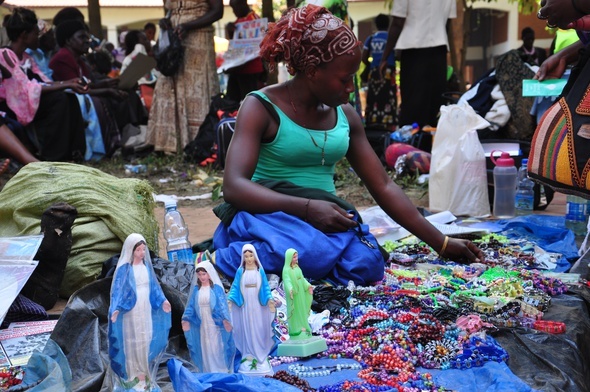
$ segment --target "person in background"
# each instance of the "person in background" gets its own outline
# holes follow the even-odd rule
[[[450,26],[450,19],[457,17],[456,0],[395,0],[391,13],[393,20],[390,26],[386,45],[380,65],[381,73],[385,74],[388,56],[394,48],[399,54],[398,58],[400,62],[400,82],[401,102],[399,116],[399,125],[405,125],[416,123],[422,128],[427,125],[436,126],[440,107],[444,102],[443,94],[446,90],[446,82],[448,39],[447,31]],[[422,143],[416,147],[430,153],[432,145],[432,137],[422,137]]]
[[[118,40],[120,41],[118,42],[119,46],[113,52],[116,62],[122,63],[123,60],[126,54],[125,41],[125,37],[128,32],[127,28],[125,28],[119,35]]]
[[[375,27],[379,30],[367,38],[363,46],[362,61],[369,70],[367,81],[367,93],[365,115],[365,124],[368,126],[378,126],[386,129],[393,130],[397,124],[397,88],[395,78],[395,60],[393,51],[388,57],[384,75],[381,75],[380,68],[383,52],[386,44],[390,19],[388,15],[380,14],[374,18]],[[372,57],[372,61],[368,60]]]
[[[48,78],[52,79],[53,70],[49,66],[49,62],[54,53],[56,44],[55,37],[53,29],[48,26],[45,21],[39,19],[39,24],[40,34],[37,47],[30,47],[26,49],[26,53],[32,57],[33,57],[39,68]]]
[[[148,123],[147,142],[154,146],[155,151],[182,154],[184,147],[195,138],[209,111],[212,97],[219,93],[219,81],[215,64],[214,31],[212,24],[221,19],[223,15],[223,0],[196,0],[188,2],[179,0],[168,0],[166,4],[174,32],[182,39],[184,50],[183,62],[175,75],[170,77],[162,76],[158,77]]]
[[[0,29],[0,47],[3,47],[8,45],[10,41],[7,34],[6,29],[6,24],[9,18],[10,18],[10,14],[6,14],[8,15],[5,15],[2,22],[2,26]],[[0,4],[4,3],[0,0]]]
[[[0,152],[11,157],[16,165],[25,165],[29,163],[39,161],[28,149],[21,141],[20,139],[16,137],[9,127],[5,123],[4,118],[0,117]],[[6,171],[10,162],[10,159],[6,158],[4,159],[0,159],[0,174]]]
[[[151,51],[151,45],[149,39],[143,31],[137,30],[130,30],[125,37],[125,46],[127,49],[127,54],[123,61],[121,68],[121,72],[122,74],[138,54],[148,55]],[[151,107],[153,97],[153,93],[157,77],[154,69],[137,81],[141,98],[148,112]]]
[[[6,112],[8,116],[17,121],[28,129],[29,141],[38,150],[37,155],[44,161],[80,161],[84,158],[85,148],[84,121],[75,95],[64,92],[68,89],[81,94],[87,93],[87,88],[79,76],[58,82],[53,82],[42,73],[33,58],[25,53],[25,49],[37,47],[39,30],[37,17],[33,11],[18,7],[13,12],[6,25],[8,35],[11,41],[10,46],[0,49],[0,63],[3,69],[0,85],[0,110]]]
[[[449,238],[442,234],[423,217],[404,193],[390,178],[368,141],[360,116],[348,102],[361,59],[361,44],[349,27],[323,7],[309,5],[289,10],[276,24],[271,24],[261,44],[261,57],[269,62],[271,70],[281,61],[285,62],[292,78],[284,83],[271,85],[248,95],[241,105],[225,165],[224,180],[224,198],[227,203],[214,210],[222,221],[216,230],[213,239],[216,266],[227,276],[233,277],[238,266],[243,245],[248,242],[255,247],[266,273],[280,274],[284,265],[283,255],[286,248],[297,248],[300,258],[300,267],[307,278],[328,280],[345,286],[351,279],[355,284],[366,285],[383,279],[385,261],[375,239],[364,225],[359,225],[354,207],[336,196],[334,177],[336,163],[345,157],[381,208],[393,219],[430,245],[438,253],[455,260],[470,261],[483,260],[484,254],[470,241]]]
[[[575,30],[566,30],[558,29],[555,34],[555,37],[552,44],[552,52],[549,61],[543,61],[540,65],[539,70],[535,76],[540,75],[541,70],[545,71],[550,63],[564,55],[560,51],[566,51],[565,54],[569,52],[575,54],[577,59],[577,54],[582,47],[583,47]],[[542,97],[536,97],[531,109],[531,115],[535,118],[536,124],[538,124],[546,110],[551,106],[558,97],[559,96],[544,96]],[[570,68],[564,68],[563,74],[559,77],[568,80],[570,73]]]
[[[109,156],[132,136],[140,132],[139,125],[147,123],[147,113],[139,97],[135,94],[130,94],[118,88],[118,79],[106,78],[98,78],[92,72],[86,57],[89,50],[89,36],[86,24],[78,20],[69,20],[58,25],[56,29],[56,39],[61,49],[54,55],[50,62],[50,67],[54,70],[54,80],[66,80],[73,75],[81,75],[87,80],[90,94],[97,112],[103,139],[105,154]]]
[[[149,22],[144,25],[144,29],[143,30],[147,38],[150,43],[150,49],[149,53],[151,56],[151,49],[156,43],[156,26],[153,22]]]
[[[523,45],[517,49],[524,61],[531,65],[539,65],[543,63],[547,57],[546,50],[542,48],[534,46],[535,36],[534,30],[530,27],[525,27],[521,33],[521,38],[523,42]]]
[[[266,73],[261,58],[258,57],[244,64],[226,71],[229,75],[227,85],[226,97],[238,102],[243,100],[247,94],[262,87],[265,81]],[[259,16],[251,9],[246,0],[230,0],[230,5],[234,14],[237,18],[234,24],[245,22],[259,18]],[[229,39],[234,38],[232,33]]]

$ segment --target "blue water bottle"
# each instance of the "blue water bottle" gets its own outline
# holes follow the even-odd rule
[[[173,262],[182,262],[191,264],[194,262],[192,248],[188,238],[189,232],[181,214],[177,209],[177,203],[173,199],[165,203],[166,212],[164,219],[164,231],[163,235],[167,242],[166,248],[168,259]]]

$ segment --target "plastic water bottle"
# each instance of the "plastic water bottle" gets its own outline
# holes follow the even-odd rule
[[[567,201],[566,207],[565,226],[577,235],[585,235],[587,227],[588,215],[590,211],[588,207],[588,200],[578,196],[567,195],[566,201]]]
[[[414,123],[411,125],[405,125],[400,128],[392,133],[390,137],[394,142],[408,142],[416,131],[415,131],[418,127],[418,123]]]
[[[491,152],[491,161],[496,165],[493,171],[494,185],[494,191],[493,214],[496,219],[505,219],[515,217],[515,203],[517,180],[517,170],[514,164],[514,159],[506,152],[502,152],[500,157],[496,159],[493,157],[494,151]]]
[[[193,263],[193,254],[191,245],[188,238],[189,232],[181,214],[177,209],[177,203],[173,199],[165,203],[166,212],[164,219],[164,231],[163,235],[167,242],[166,248],[168,259],[174,262],[183,262],[191,264]]]
[[[521,166],[518,171],[518,186],[515,201],[516,215],[526,215],[532,213],[534,206],[534,183],[528,176],[528,168],[527,170],[528,159],[524,158],[522,161]]]

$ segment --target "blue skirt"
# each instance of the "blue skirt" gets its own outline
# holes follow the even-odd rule
[[[341,233],[324,233],[297,217],[281,212],[266,214],[251,214],[240,210],[228,226],[222,223],[216,229],[213,240],[216,267],[227,276],[233,278],[241,260],[241,252],[243,244],[250,243],[255,247],[266,273],[281,275],[284,264],[285,251],[290,248],[297,249],[299,258],[299,265],[305,277],[314,280],[324,279],[337,284],[347,285],[350,280],[359,285],[368,285],[383,279],[385,261],[374,236],[370,233],[368,225],[360,224],[355,228]]]

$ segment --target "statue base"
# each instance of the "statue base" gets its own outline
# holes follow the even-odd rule
[[[244,374],[250,376],[258,376],[262,377],[267,376],[273,376],[274,372],[267,357],[262,361],[257,361],[253,365],[254,358],[247,358],[242,360],[237,373]]]
[[[320,352],[327,350],[327,345],[324,339],[316,336],[310,337],[312,338],[298,340],[290,339],[278,345],[277,351],[277,355],[280,356],[307,357]]]

